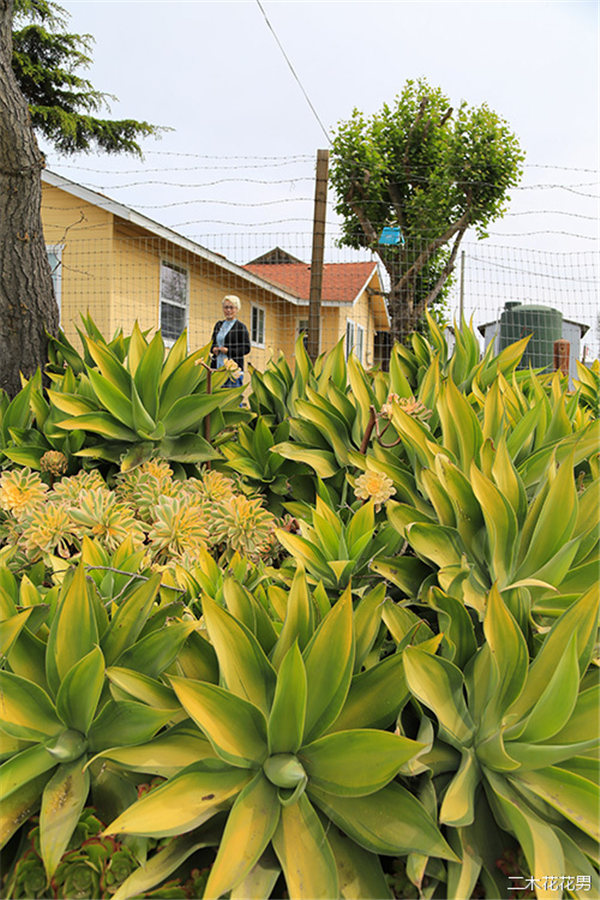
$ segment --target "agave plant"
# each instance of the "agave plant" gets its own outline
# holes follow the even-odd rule
[[[590,422],[577,430],[567,418],[548,435],[551,423],[543,428],[541,445],[530,445],[532,424],[541,413],[532,409],[522,417],[499,392],[499,380],[485,396],[482,422],[451,380],[441,385],[437,407],[442,431],[437,440],[427,428],[396,405],[391,417],[412,462],[413,475],[374,455],[378,465],[392,477],[401,502],[390,501],[387,506],[389,520],[425,564],[430,566],[443,590],[463,599],[483,617],[487,593],[495,582],[524,628],[531,604],[539,614],[559,613],[592,583],[598,554],[598,480],[589,478],[578,486],[574,471],[595,452],[600,422]],[[417,593],[428,574],[409,557],[376,561],[372,568],[394,581],[409,594]],[[411,578],[415,570],[421,579],[420,583]]]
[[[210,742],[215,756],[191,764],[125,811],[107,827],[106,834],[135,834],[157,837],[192,832],[224,809],[229,811],[204,896],[217,898],[230,891],[237,897],[248,896],[266,876],[271,889],[281,868],[291,897],[340,897],[341,885],[353,880],[364,897],[390,896],[376,854],[394,854],[416,849],[446,859],[456,858],[420,802],[394,779],[401,767],[423,748],[421,744],[379,728],[352,727],[371,699],[379,707],[374,684],[371,697],[350,698],[356,644],[351,597],[349,589],[325,616],[308,641],[286,627],[271,649],[271,662],[254,634],[230,614],[205,597],[204,612],[208,632],[220,662],[221,685],[173,676],[169,680],[183,708]],[[133,896],[134,878],[116,893],[116,900]],[[279,864],[270,866],[263,856],[271,844]],[[301,606],[301,578],[296,588],[296,612]],[[307,620],[304,637],[311,628]],[[335,728],[341,718],[344,728]]]
[[[381,479],[372,479],[377,482],[375,494],[364,491],[365,501],[361,506],[357,501],[344,516],[332,508],[330,495],[324,487],[320,486],[321,496],[317,496],[315,507],[304,504],[287,504],[288,508],[296,515],[299,524],[300,534],[291,534],[280,527],[276,532],[278,540],[291,555],[291,563],[299,561],[317,582],[321,581],[326,588],[335,590],[346,588],[352,578],[356,588],[369,582],[369,563],[383,552],[393,553],[400,543],[400,537],[388,526],[376,526],[375,507],[377,502],[382,503],[389,497],[390,486],[382,485]]]
[[[88,435],[87,445],[76,452],[79,457],[119,464],[124,471],[151,457],[157,457],[181,463],[195,464],[219,456],[210,442],[227,428],[251,417],[250,413],[239,408],[240,389],[218,390],[227,378],[227,373],[208,373],[208,367],[202,364],[208,357],[207,347],[187,355],[187,337],[184,332],[166,354],[160,332],[149,342],[136,324],[129,339],[118,338],[108,344],[96,331],[81,335],[85,351],[84,358],[77,374],[69,367],[64,374],[51,373],[56,388],[48,392],[50,405],[64,414],[56,426],[67,433],[74,429]]]
[[[477,879],[481,877],[488,896],[504,896],[509,886],[496,865],[511,834],[521,846],[539,898],[555,896],[546,885],[548,876],[584,876],[596,894],[600,883],[593,861],[597,861],[599,805],[596,715],[600,696],[595,672],[588,672],[596,638],[599,599],[595,587],[579,598],[551,627],[532,661],[521,630],[496,587],[490,591],[483,625],[485,642],[472,656],[472,641],[458,616],[454,619],[454,661],[425,653],[417,646],[406,648],[403,657],[407,686],[426,710],[418,735],[429,734],[429,747],[412,771],[429,773],[439,802],[439,819],[462,862],[448,864],[447,898],[454,900],[471,895]],[[438,591],[438,602],[444,606],[446,617],[453,618],[452,604]],[[587,896],[583,887],[572,896]],[[457,603],[453,612],[463,614]]]
[[[0,671],[0,692],[1,726],[6,760],[0,768],[0,792],[4,800],[0,830],[2,845],[40,803],[40,845],[47,876],[51,878],[69,841],[96,775],[107,785],[109,773],[90,772],[86,765],[93,755],[113,745],[134,745],[148,740],[174,717],[174,703],[160,708],[132,700],[113,699],[106,675],[107,666],[117,662],[153,679],[171,664],[194,626],[191,622],[174,621],[165,628],[163,620],[151,621],[161,578],[155,575],[128,593],[110,618],[87,580],[83,561],[72,577],[66,578],[56,602],[23,610],[28,616],[12,636],[7,653],[8,670]],[[11,622],[19,614],[7,590],[0,590],[1,620]],[[21,603],[28,598],[21,590]],[[9,572],[3,579],[10,584]]]

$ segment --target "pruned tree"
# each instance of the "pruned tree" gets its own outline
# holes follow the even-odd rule
[[[519,182],[524,156],[517,139],[503,119],[486,105],[471,109],[464,101],[455,111],[444,93],[422,79],[408,82],[392,104],[368,118],[355,108],[350,119],[339,123],[334,133],[331,161],[331,182],[337,193],[336,210],[343,218],[341,244],[355,248],[369,248],[377,254],[389,277],[388,305],[393,338],[402,340],[417,327],[427,305],[440,300],[454,267],[460,243],[469,226],[475,229],[478,237],[485,237],[488,224],[505,213],[509,190]],[[399,229],[399,243],[383,244],[380,238],[385,227]]]
[[[66,12],[50,0],[0,0],[0,388],[13,395],[21,388],[20,372],[27,376],[44,364],[46,356],[46,333],[57,334],[59,320],[41,224],[41,172],[45,164],[35,136],[35,130],[63,153],[97,150],[113,153],[142,154],[138,139],[163,130],[143,121],[102,119],[94,116],[112,97],[98,91],[76,71],[90,63],[91,36],[65,32]]]

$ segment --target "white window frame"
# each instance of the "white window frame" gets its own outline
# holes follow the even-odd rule
[[[359,324],[355,324],[355,344],[353,351],[358,360],[362,364],[363,362],[364,349],[365,327]]]
[[[255,303],[251,304],[250,329],[251,342],[253,346],[264,348],[266,345],[266,308]],[[262,340],[255,340],[254,333],[254,322],[255,310],[257,317],[258,332],[257,336],[259,339],[262,335]]]
[[[162,303],[185,310],[184,323],[183,330],[188,331],[188,345],[189,343],[189,332],[188,328],[189,322],[190,275],[189,269],[179,264],[167,259],[160,259],[159,284],[158,318],[160,331],[163,333],[162,323]],[[161,292],[162,286],[162,270],[164,266],[177,271],[186,276],[186,295],[184,303],[179,303],[169,298],[163,297]],[[163,340],[166,347],[169,348],[175,343],[176,339],[168,338],[163,334]]]
[[[345,352],[345,359],[347,360],[353,351],[355,343],[355,324],[353,320],[347,318],[346,321]]]
[[[61,322],[61,310],[62,288],[62,255],[65,244],[47,244],[46,251],[50,267],[55,299],[58,307],[59,315],[59,325]],[[50,261],[50,254],[56,258],[57,263],[54,267]]]

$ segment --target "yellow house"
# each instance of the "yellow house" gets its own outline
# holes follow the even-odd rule
[[[161,329],[165,343],[172,343],[186,327],[190,350],[208,344],[215,322],[222,317],[221,302],[225,294],[237,294],[242,304],[240,316],[251,334],[251,352],[246,359],[261,370],[271,354],[281,352],[291,358],[295,339],[307,327],[309,267],[283,253],[288,262],[274,265],[272,253],[243,267],[110,198],[46,170],[42,174],[42,221],[60,314],[61,326],[69,339],[75,339],[81,313],[89,312],[103,334],[110,336],[120,328],[129,333],[136,319],[142,329]],[[353,350],[366,366],[374,363],[374,333],[388,330],[388,320],[375,263],[345,263],[325,266],[321,324],[321,350],[327,350],[346,334],[348,351]]]

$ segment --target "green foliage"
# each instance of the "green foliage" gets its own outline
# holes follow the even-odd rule
[[[35,376],[12,402],[0,399],[4,473],[0,477],[0,780],[5,896],[219,897],[407,897],[506,897],[509,877],[564,876],[568,897],[597,892],[598,677],[597,673],[599,460],[595,370],[580,370],[575,394],[562,375],[517,370],[525,341],[480,359],[473,329],[461,322],[451,351],[435,319],[427,315],[427,331],[394,348],[388,373],[366,371],[338,346],[311,365],[299,343],[294,372],[282,357],[252,375],[251,411],[238,409],[239,393],[207,389],[206,370],[180,346],[173,357],[138,331],[106,342],[87,318],[82,356],[62,338],[51,343],[49,399]],[[168,462],[162,435],[149,439],[143,412],[177,439],[191,426],[209,437],[213,469]],[[81,841],[84,803],[92,803],[107,830]],[[98,421],[133,432],[128,442],[97,432]],[[67,411],[80,424],[81,448],[68,444]],[[61,455],[68,465],[104,465],[61,477]],[[289,514],[278,523],[255,492]],[[31,847],[31,817],[39,811],[40,825]],[[204,402],[217,396],[208,427]],[[535,894],[542,900],[551,895],[539,882]]]
[[[517,140],[505,121],[485,104],[472,109],[463,101],[455,111],[440,88],[431,87],[424,79],[407,81],[400,95],[369,118],[355,108],[350,119],[339,123],[333,141],[331,180],[337,194],[336,212],[343,217],[342,243],[355,248],[366,247],[378,254],[390,278],[389,304],[394,338],[405,339],[416,327],[427,304],[433,304],[442,294],[452,270],[460,241],[467,227],[474,227],[482,238],[489,223],[504,213],[509,189],[518,183],[523,155]],[[378,243],[383,227],[400,227],[404,242],[386,247]]]
[[[131,153],[142,156],[139,138],[158,135],[166,129],[132,119],[118,120],[99,118],[96,114],[116,98],[95,89],[90,81],[78,74],[78,70],[87,68],[91,63],[92,36],[75,34],[65,31],[69,13],[51,0],[15,0],[14,9],[13,50],[12,67],[20,88],[28,103],[33,127],[61,153],[91,152],[97,150],[109,153]]]

